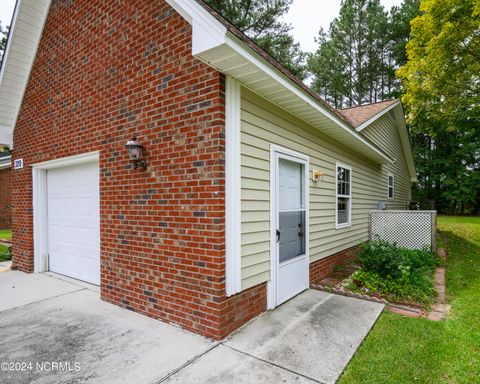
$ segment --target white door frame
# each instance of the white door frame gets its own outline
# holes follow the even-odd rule
[[[309,287],[309,206],[309,156],[271,143],[270,148],[270,230],[271,234],[270,241],[270,279],[267,285],[267,309],[273,309],[278,305],[277,300],[278,268],[279,270],[278,251],[278,245],[276,237],[276,231],[278,223],[278,212],[277,169],[277,153],[282,158],[300,163],[304,165],[304,184],[305,218],[305,254],[307,273],[307,285],[305,289]]]
[[[50,169],[60,168],[88,163],[99,162],[99,151],[87,153],[39,163],[32,165],[33,204],[34,253],[34,272],[44,272],[49,270],[48,252],[48,243],[47,192],[47,171]]]

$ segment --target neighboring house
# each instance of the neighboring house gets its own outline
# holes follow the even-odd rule
[[[11,218],[11,157],[10,153],[6,152],[0,152],[0,229],[10,229],[12,221]]]
[[[200,1],[186,0],[129,1],[81,0],[72,1],[20,0],[16,11],[0,82],[0,141],[13,145],[13,160],[23,159],[23,168],[13,171],[13,197],[14,267],[27,272],[53,271],[99,285],[102,300],[175,324],[213,338],[221,338],[262,312],[275,307],[308,287],[310,282],[320,279],[358,244],[368,239],[368,212],[384,202],[388,208],[406,209],[410,198],[410,184],[416,176],[400,101],[393,101],[342,111],[333,109],[251,41]],[[132,167],[125,146],[134,135],[143,146],[146,169]]]

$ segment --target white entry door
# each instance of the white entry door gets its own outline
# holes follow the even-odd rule
[[[84,281],[98,285],[100,273],[99,209],[99,175],[98,162],[84,164],[47,170],[47,207],[49,270]]]
[[[275,179],[274,204],[275,208],[273,228],[275,237],[274,265],[275,271],[274,275],[276,296],[276,305],[280,304],[308,288],[309,282],[308,237],[308,159],[276,151],[275,156]]]

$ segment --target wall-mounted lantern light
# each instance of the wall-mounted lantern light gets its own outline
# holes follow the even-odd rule
[[[133,165],[134,169],[138,168],[142,170],[146,170],[146,161],[143,157],[143,146],[139,144],[135,136],[130,139],[125,146],[127,149],[130,161]]]
[[[317,182],[318,182],[320,178],[324,176],[324,173],[318,170],[312,170],[312,181]]]

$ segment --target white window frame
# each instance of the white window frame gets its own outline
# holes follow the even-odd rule
[[[393,174],[392,173],[388,173],[387,178],[387,197],[389,200],[393,200],[395,197],[395,178]],[[392,197],[390,197],[390,188],[392,189]],[[390,186],[390,176],[392,179],[392,185]]]
[[[335,179],[334,183],[335,193],[336,198],[335,199],[335,228],[338,229],[349,227],[351,226],[352,208],[352,192],[353,188],[352,177],[352,167],[344,163],[336,162],[335,165]],[[343,168],[349,170],[349,175],[350,195],[342,195],[338,194],[338,168]],[[338,197],[343,198],[348,198],[348,222],[339,224],[338,221]]]

